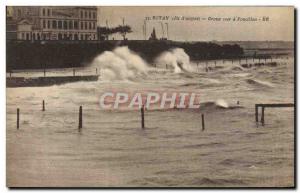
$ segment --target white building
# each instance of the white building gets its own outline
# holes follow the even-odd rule
[[[97,7],[87,6],[19,6],[15,6],[11,7],[7,7],[7,24],[15,24],[16,26],[15,30],[16,36],[18,40],[97,40]],[[9,27],[10,31],[6,33],[14,33],[10,30],[14,28],[13,27]],[[11,35],[10,37],[16,37]]]

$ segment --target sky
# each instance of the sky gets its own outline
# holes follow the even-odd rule
[[[146,26],[147,30],[147,39],[154,28],[155,28],[158,38],[167,37],[167,24],[169,34],[168,39],[179,41],[294,41],[294,7],[198,7],[196,6],[184,7],[118,7],[98,7],[98,25],[105,26],[107,21],[109,27],[121,25],[124,17],[125,24],[132,26],[133,32],[127,35],[127,39],[145,39],[143,32],[143,25],[147,16]],[[109,38],[122,39],[119,34]],[[168,16],[167,20],[158,19],[161,16]],[[198,20],[185,20],[191,17]],[[179,20],[174,21],[176,15]],[[269,21],[263,21],[265,17]],[[234,17],[237,20],[233,21]]]

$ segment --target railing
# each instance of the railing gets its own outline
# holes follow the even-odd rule
[[[260,106],[262,108],[261,121],[261,122],[263,126],[265,122],[264,113],[264,109],[267,108],[277,108],[282,107],[280,108],[290,107],[294,107],[294,104],[292,103],[281,103],[277,104],[255,104],[255,120],[258,124],[258,110]]]

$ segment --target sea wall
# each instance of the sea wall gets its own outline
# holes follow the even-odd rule
[[[214,43],[204,42],[185,42],[163,41],[146,41],[133,40],[129,41],[41,41],[37,42],[23,41],[7,41],[7,49],[6,53],[7,65],[7,71],[15,69],[33,69],[40,68],[81,67],[89,64],[94,57],[103,52],[112,50],[118,46],[127,46],[132,50],[136,52],[148,62],[151,62],[162,52],[175,47],[183,48],[190,57],[197,60],[206,59],[237,58],[242,56],[244,52],[242,48],[237,44],[231,45],[228,44],[220,45]]]
[[[86,81],[96,81],[98,80],[98,76],[94,75],[95,76],[68,76],[48,77],[32,77],[28,78],[22,77],[7,77],[6,80],[6,86],[9,87],[38,87],[45,86],[58,85],[71,82]]]

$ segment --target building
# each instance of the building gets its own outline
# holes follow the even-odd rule
[[[7,7],[7,20],[6,24],[7,28],[7,39],[28,40],[34,41],[37,40],[97,40],[97,7],[89,6],[14,6],[10,7]]]

